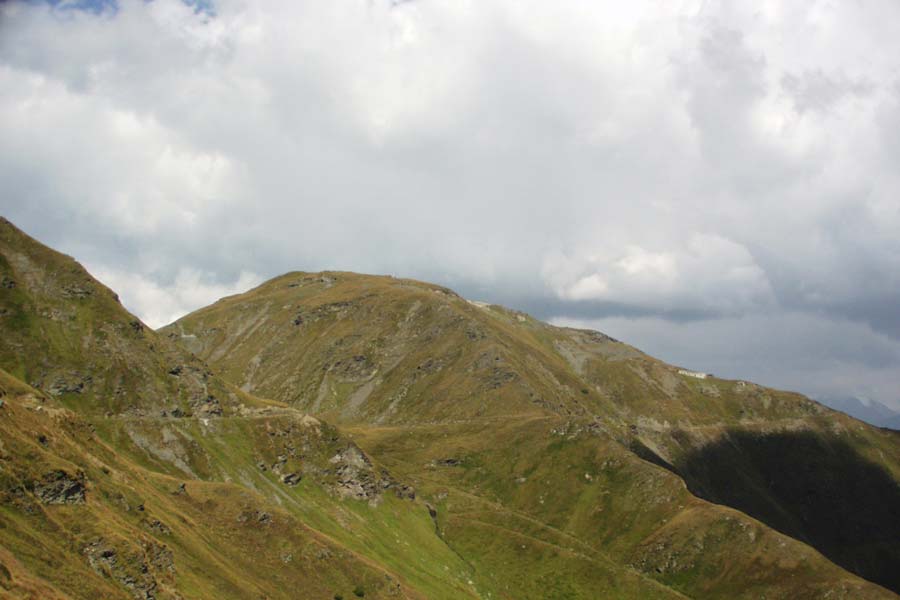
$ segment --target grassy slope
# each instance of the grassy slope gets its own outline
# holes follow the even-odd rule
[[[0,596],[29,597],[249,598],[350,597],[357,588],[369,597],[448,598],[508,598],[508,576],[494,581],[443,541],[424,502],[394,496],[391,487],[367,501],[340,497],[332,457],[353,446],[339,431],[279,402],[264,400],[236,388],[212,373],[205,363],[145,327],[120,306],[115,295],[92,278],[72,259],[47,248],[0,220],[0,363],[2,380],[0,490],[3,499],[0,538]],[[613,582],[626,597],[678,597],[675,593],[608,560],[591,560],[571,583],[585,595],[601,581]],[[58,472],[86,487],[85,502],[59,505],[41,502],[39,488],[44,478]],[[284,458],[280,471],[304,474],[297,486],[286,486],[273,466]],[[390,478],[376,460],[371,469],[374,479]],[[512,597],[523,597],[524,582],[512,585]],[[522,564],[537,564],[542,554],[536,554]],[[342,377],[355,378],[353,365]],[[570,562],[559,561],[563,573]]]
[[[381,566],[312,526],[297,511],[287,510],[265,494],[228,482],[187,480],[185,494],[172,494],[185,479],[159,473],[130,460],[125,453],[106,444],[83,419],[35,390],[28,390],[6,373],[0,373],[5,401],[0,413],[2,437],[2,546],[10,561],[2,561],[10,574],[0,585],[15,596],[42,598],[41,593],[27,591],[43,584],[71,597],[144,597],[148,590],[158,598],[243,598],[252,597],[293,598],[299,588],[312,597],[330,598],[335,592],[346,592],[361,584],[372,597],[388,596],[399,581]],[[87,492],[85,504],[46,505],[36,499],[33,484],[53,470],[85,474]],[[87,557],[93,543],[116,552],[115,564],[92,568]],[[308,493],[291,491],[298,499],[309,495],[327,506],[328,500],[318,489]],[[390,500],[370,513],[392,513]],[[405,597],[425,597],[406,587]],[[262,513],[270,515],[267,523],[258,521]]]
[[[300,589],[308,597],[330,598],[337,593],[349,598],[357,585],[370,597],[452,598],[475,597],[465,565],[434,533],[432,521],[423,503],[396,498],[389,489],[368,501],[338,497],[332,455],[352,445],[336,430],[283,405],[246,394],[213,375],[203,362],[144,327],[121,307],[113,293],[91,278],[74,260],[48,249],[4,221],[0,222],[0,367],[9,368],[0,378],[1,467],[0,596],[59,597],[144,597],[148,592],[157,597],[212,598],[294,598]],[[86,479],[87,492],[84,504],[47,505],[40,501],[36,487],[47,474],[57,471]],[[298,450],[283,466],[306,474],[296,488],[283,484],[278,474],[258,468],[260,460],[275,462],[288,439]],[[152,562],[170,550],[173,558],[158,572]],[[172,494],[185,482],[187,494]],[[165,524],[155,529],[148,524],[156,519]]]
[[[178,409],[187,415],[209,411],[217,406],[228,413],[239,402],[258,404],[258,400],[239,393],[219,378],[212,377],[206,365],[155,333],[122,308],[116,295],[89,275],[77,262],[40,244],[0,217],[0,321],[4,340],[0,347],[0,363],[9,373],[55,396],[59,401],[83,414],[127,413],[140,416]]]
[[[513,310],[473,305],[444,288],[411,281],[340,273],[289,273],[242,295],[226,298],[162,330],[203,357],[233,383],[345,424],[368,451],[422,490],[436,508],[444,539],[502,592],[510,585],[510,597],[591,597],[599,586],[611,597],[621,594],[603,577],[584,578],[591,564],[620,564],[616,582],[639,573],[696,597],[796,597],[890,595],[841,570],[809,547],[735,511],[704,502],[687,491],[678,471],[697,493],[719,502],[728,501],[714,485],[695,474],[698,454],[741,431],[756,436],[810,432],[822,440],[842,439],[860,461],[870,461],[896,483],[900,448],[896,437],[828,410],[799,395],[716,378],[697,380],[679,375],[676,369],[598,333],[551,327]],[[897,538],[880,544],[881,558],[856,554],[842,561],[876,580],[897,563]],[[753,487],[769,508],[785,500]],[[778,528],[808,542],[803,530]],[[771,513],[747,511],[770,522]],[[888,536],[900,530],[889,520]],[[443,467],[446,458],[460,463]]]
[[[415,282],[339,274],[289,274],[245,296],[226,299],[158,335],[144,327],[72,260],[38,244],[4,221],[0,223],[0,368],[4,405],[0,410],[0,512],[0,597],[149,597],[219,598],[352,596],[353,586],[364,586],[367,597],[487,598],[816,597],[894,597],[842,570],[810,548],[734,511],[696,499],[676,476],[637,457],[632,450],[640,442],[643,455],[676,470],[735,426],[780,429],[840,426],[871,446],[852,445],[884,465],[896,460],[895,447],[851,421],[837,421],[806,399],[753,387],[752,413],[703,385],[734,386],[734,382],[672,380],[670,367],[597,334],[552,328],[514,311],[474,306],[447,290]],[[338,498],[333,457],[355,442],[373,456],[372,475],[416,485],[417,500],[402,499],[387,490],[371,502]],[[47,505],[38,501],[36,483],[57,470],[86,478],[85,504]],[[298,486],[286,486],[271,466],[285,456],[282,470],[304,474]],[[340,422],[341,430],[303,416],[296,407]],[[211,361],[219,375],[171,342],[177,341]]]

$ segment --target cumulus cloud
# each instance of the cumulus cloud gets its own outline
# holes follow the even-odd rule
[[[553,256],[544,261],[543,277],[563,300],[584,301],[613,301],[657,311],[692,310],[726,314],[739,314],[771,308],[774,304],[774,295],[765,274],[745,247],[719,235],[695,233],[675,247],[654,251],[635,245],[629,245],[623,248],[608,248],[601,254],[577,251],[574,256]]]
[[[900,41],[892,31],[900,12],[897,3],[647,1],[555,4],[530,0],[458,0],[295,2],[105,0],[69,3],[5,2],[0,11],[0,211],[31,233],[81,259],[118,291],[132,309],[154,325],[230,291],[291,269],[339,268],[433,279],[473,296],[532,310],[539,316],[617,323],[626,318],[634,331],[660,331],[639,339],[646,351],[667,351],[668,338],[690,358],[693,340],[728,324],[767,318],[774,333],[811,319],[826,329],[839,323],[847,340],[900,339],[900,121]],[[749,373],[781,369],[771,380],[809,391],[823,378],[774,358],[781,337],[773,334],[769,346],[735,343]],[[868,343],[849,343],[859,358],[832,363],[846,382],[863,373],[878,350]],[[815,356],[815,327],[797,328],[798,344]],[[894,403],[886,369],[877,399]]]
[[[86,265],[89,271],[108,286],[120,292],[120,300],[133,311],[140,316],[145,323],[154,328],[158,328],[170,323],[195,308],[208,305],[223,297],[244,292],[260,284],[263,280],[258,275],[248,272],[241,272],[237,279],[231,282],[223,283],[218,282],[213,274],[200,272],[187,267],[179,270],[171,282],[161,283],[140,273],[111,270],[105,267]]]

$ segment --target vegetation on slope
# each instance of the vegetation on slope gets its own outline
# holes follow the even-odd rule
[[[16,597],[279,598],[344,596],[350,598],[354,590],[368,597],[449,598],[478,597],[469,582],[469,567],[434,534],[431,517],[412,489],[398,481],[332,426],[276,402],[262,400],[238,390],[214,375],[204,363],[143,326],[119,305],[113,293],[91,278],[73,260],[43,247],[5,221],[0,222],[0,254],[3,282],[0,288],[0,366],[11,370],[0,372],[0,525],[0,594]]]
[[[397,581],[378,565],[329,538],[260,493],[239,485],[175,477],[145,468],[102,440],[91,424],[48,397],[3,373],[4,403],[0,411],[0,431],[2,435],[0,490],[3,529],[0,535],[4,552],[1,587],[14,597],[125,598],[293,598],[297,589],[307,590],[309,597],[328,597],[337,591],[364,585],[374,598],[388,595]]]
[[[896,483],[900,461],[897,438],[831,411],[799,395],[716,378],[696,379],[598,332],[551,327],[515,311],[470,302],[441,287],[407,280],[342,273],[291,273],[185,317],[162,331],[199,354],[236,384],[349,426],[365,449],[428,494],[438,518],[448,524],[444,539],[474,564],[483,559],[493,577],[499,564],[508,572],[502,586],[528,582],[518,593],[552,588],[536,579],[544,570],[513,552],[521,535],[534,537],[533,523],[544,525],[542,543],[554,544],[553,536],[564,534],[602,558],[644,574],[686,594],[707,597],[751,597],[761,592],[788,597],[816,597],[823,593],[860,595],[860,583],[801,542],[812,543],[846,568],[890,585],[882,575],[895,565],[898,534],[894,520],[883,523],[888,541],[878,543],[881,552],[828,552],[823,538],[769,524],[799,539],[783,537],[742,514],[701,501],[684,488],[692,458],[738,430],[749,435],[801,431],[830,444],[838,437],[862,460],[874,461],[881,474]],[[548,569],[547,578],[557,576],[560,594],[576,597],[577,561],[559,560],[575,571]],[[747,461],[725,462],[737,481]],[[704,495],[711,500],[743,508],[724,496]],[[797,457],[783,473],[802,467],[804,458]],[[744,494],[767,494],[764,487],[742,489]],[[755,511],[750,514],[768,523],[770,513]],[[779,508],[790,513],[796,507],[785,501]]]
[[[745,514],[696,497],[731,502],[718,484],[732,464],[755,491],[768,474],[745,455],[709,460],[714,477],[703,478],[701,451],[746,431],[761,435],[806,431],[817,440],[839,439],[885,472],[886,481],[866,477],[874,492],[899,478],[897,439],[832,413],[799,396],[738,382],[686,379],[673,368],[599,333],[550,327],[522,313],[471,303],[441,287],[404,280],[339,273],[288,274],[244,295],[224,299],[156,334],[122,308],[114,295],[73,262],[0,220],[0,505],[0,596],[43,598],[293,598],[373,597],[440,598],[889,598],[895,595],[838,567],[807,544],[821,542],[803,531],[792,494],[769,493],[762,507],[778,506],[781,533]],[[849,549],[852,567],[872,578],[895,550],[888,521],[885,537]],[[740,508],[760,519],[773,520],[753,503]]]

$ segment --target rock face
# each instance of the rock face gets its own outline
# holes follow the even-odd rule
[[[80,472],[74,476],[62,470],[57,470],[46,474],[42,479],[34,483],[34,493],[42,503],[51,505],[68,504],[85,504],[85,479],[84,474]]]
[[[398,483],[391,486],[394,490],[396,496],[401,499],[411,500],[415,500],[416,496],[415,488],[412,486],[400,483]]]
[[[375,500],[380,494],[379,485],[373,472],[371,463],[362,451],[355,446],[351,445],[335,454],[330,460],[331,464],[335,465],[336,482],[332,489],[341,497],[365,500]]]
[[[300,482],[302,478],[300,474],[296,473],[290,473],[282,476],[282,483],[283,483],[289,486],[296,486]]]
[[[0,340],[0,365],[34,387],[50,395],[75,400],[80,413],[140,416],[174,408],[203,417],[218,416],[232,408],[229,384],[211,375],[205,364],[163,336],[159,336],[122,307],[115,294],[93,278],[73,259],[42,246],[6,221],[0,221],[0,314],[3,330]]]
[[[395,481],[386,470],[382,470],[380,474],[375,471],[369,458],[355,445],[349,445],[332,457],[329,462],[334,466],[335,483],[331,486],[333,491],[342,498],[350,498],[378,503],[384,491],[393,490],[396,496],[401,499],[414,500],[416,496],[415,489],[411,486]]]
[[[205,400],[195,399],[190,402],[195,415],[202,417],[206,417],[221,416],[223,413],[221,405],[218,399],[210,394]]]
[[[83,548],[83,553],[93,570],[104,577],[114,580],[129,591],[135,600],[155,600],[160,596],[158,577],[164,580],[169,579],[176,572],[172,551],[165,545],[150,539],[141,539],[139,548],[102,539],[96,539]]]
[[[59,396],[65,394],[81,394],[90,383],[92,378],[88,375],[82,376],[75,373],[64,376],[60,376],[52,383],[48,387],[47,391],[54,396]]]

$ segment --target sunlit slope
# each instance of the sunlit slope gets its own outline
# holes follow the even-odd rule
[[[343,590],[347,597],[357,585],[373,597],[428,597],[413,591],[380,565],[320,531],[272,495],[234,482],[195,479],[144,466],[102,439],[88,422],[43,394],[0,371],[0,392],[4,401],[0,411],[0,496],[3,527],[0,531],[0,597],[56,598],[295,598],[299,588],[310,597],[329,598]]]
[[[0,368],[4,368],[0,393],[0,597],[205,598],[503,598],[548,597],[523,576],[544,560],[543,552],[530,552],[506,565],[491,565],[476,555],[463,556],[439,534],[433,508],[405,481],[330,424],[278,401],[262,400],[225,382],[200,359],[144,326],[120,306],[114,295],[70,258],[48,249],[3,220],[0,224]],[[679,594],[598,552],[582,561],[557,560],[558,572],[575,597],[596,597],[596,589],[608,588],[621,598],[674,598]]]
[[[0,365],[13,375],[57,398],[65,405],[83,414],[107,414],[156,415],[163,411],[181,415],[213,415],[231,411],[238,403],[255,402],[211,375],[207,366],[147,327],[122,307],[116,294],[89,275],[76,261],[37,242],[0,217],[0,329]]]
[[[159,331],[213,365],[222,376],[243,389],[346,422],[385,423],[413,423],[528,413],[552,414],[578,420],[597,419],[612,433],[629,437],[635,431],[707,427],[798,422],[820,414],[830,418],[835,413],[800,395],[714,378],[699,380],[681,375],[677,369],[597,332],[554,327],[519,312],[469,301],[444,288],[410,280],[345,273],[291,273],[272,280],[247,293],[223,299],[185,317]]]
[[[371,597],[474,597],[468,568],[436,535],[426,506],[414,500],[414,490],[395,479],[331,426],[288,407],[243,393],[212,374],[205,363],[145,327],[118,304],[115,294],[91,277],[76,262],[41,245],[4,220],[0,224],[0,366],[19,376],[3,371],[0,412],[4,525],[0,532],[2,588],[17,596],[45,597],[49,590],[73,597],[174,597],[197,598],[295,597],[299,588],[316,597],[349,596],[357,587]],[[164,554],[157,574],[147,552]],[[422,564],[422,555],[441,565]]]
[[[677,369],[599,333],[550,326],[516,311],[470,302],[443,288],[415,281],[341,273],[289,273],[242,295],[226,298],[167,327],[161,332],[200,355],[233,384],[350,426],[365,449],[420,486],[447,527],[443,537],[468,560],[496,578],[501,589],[511,581],[528,582],[522,587],[571,598],[580,563],[590,551],[693,597],[799,597],[889,595],[842,570],[805,544],[811,544],[843,567],[896,589],[900,524],[895,508],[879,509],[880,530],[845,509],[853,494],[870,510],[898,480],[898,437],[831,411],[802,396],[742,382],[685,376]],[[799,448],[783,470],[769,469],[764,448],[777,447],[776,434],[789,440],[787,448]],[[791,442],[802,433],[819,443],[819,469],[807,469],[809,451]],[[853,466],[871,470],[843,493],[841,477]],[[573,552],[560,538],[583,544],[582,556],[549,560],[547,552]],[[525,538],[539,540],[541,559],[527,560]],[[740,513],[713,505],[699,498],[733,506],[792,537],[785,536]],[[740,445],[732,455],[720,453],[735,440],[759,440],[759,444]],[[820,515],[836,506],[839,523],[823,524]],[[743,504],[727,493],[731,482],[741,482]],[[782,481],[803,481],[804,491],[783,488]]]
[[[446,289],[417,282],[342,273],[310,275],[297,273],[282,276],[244,295],[226,298],[162,330],[166,335],[215,365],[223,376],[243,389],[346,422],[420,422],[548,411],[587,415],[608,403],[604,398],[581,389],[581,382],[571,374],[566,363],[543,340],[541,324],[528,325],[527,316],[475,306]]]

